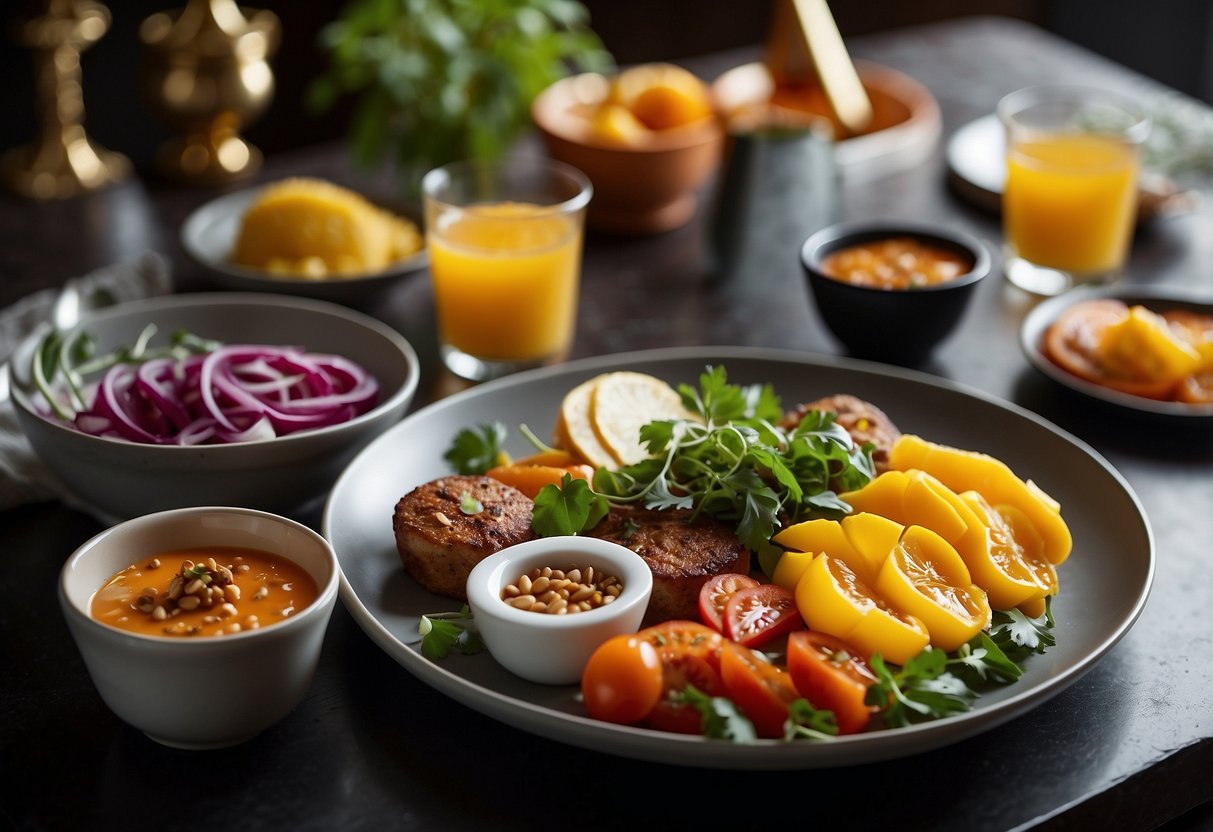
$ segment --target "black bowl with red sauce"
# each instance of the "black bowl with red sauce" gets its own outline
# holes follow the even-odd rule
[[[973,235],[938,225],[909,222],[868,220],[837,223],[810,235],[799,252],[808,287],[823,323],[852,356],[906,366],[922,364],[960,323],[981,280],[991,271],[991,257],[987,248]],[[851,269],[836,261],[849,258]]]

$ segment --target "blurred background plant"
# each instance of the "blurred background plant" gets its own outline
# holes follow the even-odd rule
[[[574,0],[352,0],[319,37],[330,64],[308,87],[308,104],[319,112],[328,111],[343,95],[356,97],[347,134],[355,158],[366,167],[393,160],[408,189],[415,192],[421,175],[429,168],[459,159],[499,159],[530,126],[530,107],[533,98],[549,84],[576,71],[611,71],[615,61],[590,26],[587,7]]]

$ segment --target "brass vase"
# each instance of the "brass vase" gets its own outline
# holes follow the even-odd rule
[[[42,13],[23,22],[17,28],[17,42],[34,51],[39,114],[39,138],[34,142],[8,151],[0,161],[0,175],[7,186],[21,195],[37,199],[65,198],[100,188],[125,178],[132,167],[125,156],[103,149],[90,140],[83,127],[84,111],[80,61],[80,54],[104,35],[109,28],[111,17],[105,5],[89,0],[50,0]]]
[[[232,0],[190,0],[180,10],[153,14],[141,22],[140,35],[144,51],[141,79],[143,98],[152,113],[176,134],[157,151],[156,166],[163,175],[186,184],[217,185],[243,178],[257,172],[262,160],[260,151],[241,137],[240,130],[265,112],[274,96],[274,79],[269,60],[278,46],[281,28],[277,16],[271,11],[241,8]]]

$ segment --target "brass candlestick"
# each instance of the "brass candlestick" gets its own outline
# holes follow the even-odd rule
[[[22,23],[17,30],[17,42],[34,50],[39,111],[40,133],[37,141],[10,151],[0,160],[0,175],[7,187],[20,194],[37,199],[63,198],[99,188],[126,177],[132,168],[126,156],[100,148],[90,140],[83,127],[84,108],[81,81],[80,54],[107,33],[111,18],[106,6],[89,0],[49,0],[43,13]]]
[[[268,60],[277,48],[280,32],[279,18],[269,10],[241,9],[234,0],[190,0],[180,11],[155,13],[142,22],[139,35],[145,47],[141,81],[145,101],[154,114],[178,134],[160,148],[156,162],[162,174],[192,184],[221,184],[253,174],[261,164],[261,152],[239,136],[240,129],[263,113],[273,98],[274,78]]]

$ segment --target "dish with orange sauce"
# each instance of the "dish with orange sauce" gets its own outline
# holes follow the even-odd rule
[[[974,266],[972,259],[956,251],[909,236],[898,236],[859,243],[834,251],[823,258],[819,267],[823,273],[835,280],[857,286],[889,290],[916,289],[948,282],[968,273]]]
[[[301,566],[277,554],[250,548],[218,546],[170,551],[132,563],[109,578],[92,599],[89,611],[94,619],[117,628],[146,635],[184,637],[229,635],[282,622],[315,601],[319,594],[315,581]]]

